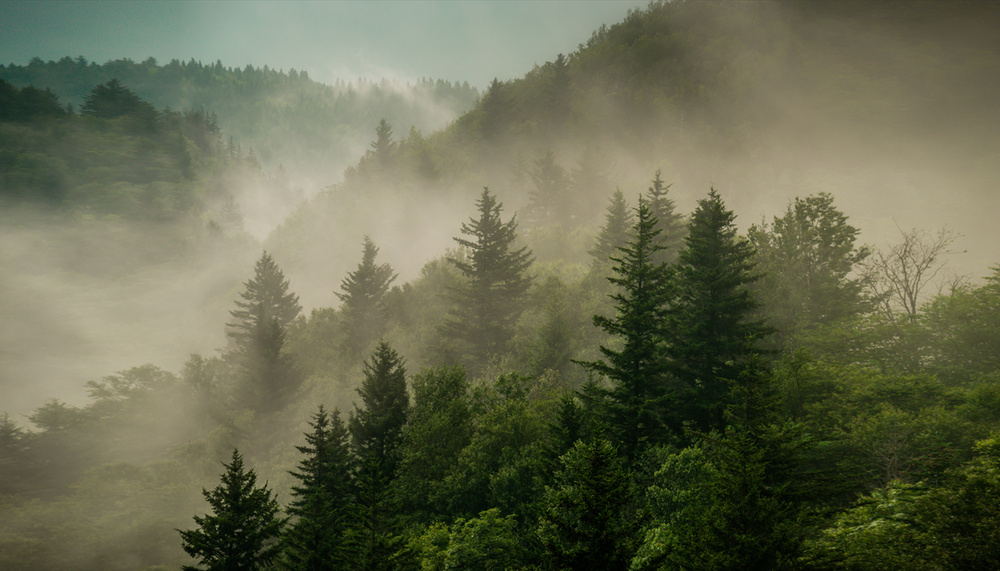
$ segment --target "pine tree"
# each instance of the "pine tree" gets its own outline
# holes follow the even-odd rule
[[[392,137],[392,127],[383,117],[376,127],[376,140],[370,143],[371,152],[375,159],[379,167],[384,169],[390,167],[394,164],[396,151],[398,144]]]
[[[391,480],[375,456],[360,460],[360,465],[355,477],[355,499],[353,521],[349,534],[349,549],[351,561],[351,568],[361,571],[391,571],[399,568],[396,559],[401,547],[401,533],[402,529],[398,496],[394,492]]]
[[[506,133],[513,107],[513,102],[508,93],[508,85],[495,78],[488,87],[486,92],[481,99],[476,110],[478,114],[477,129],[481,138],[487,141],[495,141],[501,138]]]
[[[594,324],[621,341],[621,349],[601,346],[602,360],[581,363],[584,367],[611,380],[612,386],[607,392],[606,412],[614,435],[622,445],[624,453],[631,459],[644,445],[667,440],[671,436],[665,427],[681,428],[670,417],[670,409],[676,405],[677,395],[669,374],[666,342],[668,335],[667,322],[668,310],[674,296],[671,271],[667,265],[653,259],[662,248],[655,218],[644,200],[640,199],[634,231],[635,237],[620,250],[620,257],[612,257],[614,276],[607,279],[619,289],[611,297],[615,303],[615,317],[594,316]]]
[[[345,326],[345,347],[352,356],[360,355],[383,332],[385,325],[385,297],[396,276],[389,264],[376,265],[375,260],[379,250],[368,236],[365,236],[362,259],[357,268],[341,281],[341,292],[336,294],[343,303],[342,310]]]
[[[595,241],[595,246],[588,252],[594,259],[594,266],[603,268],[607,265],[611,257],[617,255],[621,247],[625,246],[631,237],[634,226],[634,219],[623,194],[619,188],[612,195],[605,216],[605,223],[601,228]]]
[[[268,567],[280,553],[279,537],[285,520],[278,516],[279,506],[266,484],[258,488],[256,484],[256,474],[252,469],[244,473],[243,457],[234,449],[231,462],[224,465],[227,471],[222,475],[220,485],[211,491],[203,490],[203,494],[211,507],[213,513],[194,517],[195,523],[200,527],[192,530],[179,530],[184,551],[200,561],[202,568],[208,571],[256,570]],[[199,571],[199,567],[183,566],[184,571]]]
[[[572,213],[571,209],[572,201],[569,194],[570,188],[570,179],[564,168],[555,162],[555,154],[550,150],[546,154],[535,160],[529,176],[535,188],[529,192],[530,200],[528,210],[530,214],[530,221],[537,226],[553,224],[560,224],[565,225],[571,222]]]
[[[349,510],[352,500],[352,461],[348,444],[348,432],[336,409],[329,415],[321,404],[311,423],[312,432],[305,434],[306,444],[295,448],[306,457],[299,462],[297,470],[289,473],[300,482],[291,489],[292,500],[286,512],[295,518],[283,537],[283,567],[290,570],[308,570],[313,571],[343,569],[347,561],[346,533],[349,523]]]
[[[670,316],[671,343],[669,348],[673,372],[692,396],[687,405],[686,415],[702,431],[720,430],[725,426],[723,416],[728,390],[727,380],[735,379],[746,364],[747,356],[757,352],[756,344],[772,330],[754,316],[757,305],[750,294],[749,286],[759,278],[753,260],[754,252],[750,243],[737,235],[734,213],[726,208],[717,192],[712,188],[707,198],[701,200],[689,223],[689,232],[678,260],[678,297]]]
[[[782,422],[778,413],[779,406],[771,372],[757,355],[750,355],[737,379],[730,382],[732,396],[725,412],[728,425],[721,436],[705,436],[706,455],[715,468],[709,481],[703,483],[710,499],[710,508],[699,513],[693,525],[695,533],[684,534],[688,541],[669,556],[678,564],[701,569],[746,570],[787,568],[795,558],[802,538],[802,530],[807,528],[801,508],[791,497],[792,482],[800,478],[797,461],[803,442],[795,426]]]
[[[364,380],[358,390],[364,408],[356,407],[350,417],[349,425],[354,451],[363,462],[373,458],[384,475],[390,479],[394,478],[401,432],[406,421],[409,404],[403,361],[387,342],[381,341],[369,361],[365,363]]]
[[[658,221],[657,227],[660,231],[660,236],[663,246],[662,252],[658,255],[657,260],[672,263],[676,261],[679,250],[682,246],[686,230],[682,216],[676,212],[676,207],[674,201],[667,197],[671,185],[665,185],[661,177],[661,171],[657,169],[652,185],[647,192],[647,198],[651,211]]]
[[[269,254],[265,252],[255,266],[255,277],[244,284],[245,288],[241,295],[242,301],[236,301],[237,309],[230,312],[235,321],[229,323],[229,336],[234,340],[234,347],[228,354],[229,361],[234,364],[239,377],[235,390],[237,402],[258,413],[270,414],[281,410],[291,402],[297,394],[303,380],[291,357],[284,349],[287,325],[300,313],[301,307],[295,294],[288,292],[288,282]]]
[[[275,320],[283,331],[302,311],[297,295],[289,291],[289,282],[270,254],[265,251],[255,265],[255,277],[244,283],[244,289],[240,294],[241,299],[235,302],[237,309],[229,311],[234,321],[227,324],[231,329],[228,334],[235,342],[238,350],[245,350],[249,344],[252,334],[261,324]]]
[[[512,335],[513,325],[522,311],[522,301],[531,283],[527,271],[533,261],[530,251],[525,247],[514,249],[517,223],[515,217],[504,223],[501,219],[502,204],[485,188],[477,203],[479,217],[462,224],[461,233],[471,238],[455,238],[456,242],[467,250],[466,260],[454,258],[450,260],[467,280],[454,292],[456,305],[443,327],[443,333],[464,348],[464,352],[471,367],[483,366],[489,357],[504,352]]]
[[[540,519],[538,534],[555,569],[578,569],[627,570],[634,553],[641,521],[637,514],[634,487],[613,446],[606,439],[595,438],[585,441],[579,441],[560,459],[562,466],[555,476],[555,486],[545,491],[545,510]]]

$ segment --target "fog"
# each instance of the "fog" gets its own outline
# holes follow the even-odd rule
[[[359,264],[366,235],[379,247],[378,262],[391,264],[400,288],[426,278],[426,264],[453,254],[462,224],[475,214],[475,200],[486,186],[504,203],[504,218],[517,215],[521,240],[537,253],[536,273],[576,283],[592,263],[588,255],[612,192],[619,187],[632,206],[659,170],[680,213],[689,214],[712,187],[718,190],[743,231],[783,213],[794,198],[828,192],[861,233],[858,242],[886,249],[913,228],[956,233],[939,283],[925,293],[926,300],[960,275],[975,283],[1000,262],[996,215],[1000,210],[1000,113],[993,96],[1000,91],[1000,44],[991,23],[944,17],[928,39],[928,24],[904,25],[873,17],[848,19],[770,4],[743,4],[731,14],[719,11],[708,23],[680,22],[717,42],[676,38],[677,88],[666,95],[655,92],[673,66],[645,63],[633,77],[584,50],[570,56],[572,112],[564,125],[552,126],[538,98],[552,62],[524,70],[525,79],[504,84],[511,99],[511,127],[492,139],[478,132],[487,91],[477,91],[475,101],[444,97],[429,84],[352,78],[310,91],[316,116],[330,119],[338,96],[371,110],[336,123],[309,124],[301,91],[276,91],[259,100],[219,102],[220,140],[240,145],[224,168],[184,184],[204,190],[205,202],[172,219],[144,220],[86,210],[68,213],[18,204],[0,213],[0,408],[26,427],[31,413],[53,398],[78,407],[90,403],[86,383],[148,363],[179,376],[192,354],[215,357],[226,347],[229,313],[262,252],[271,252],[303,306],[302,325],[327,308],[338,308],[341,281]],[[607,180],[574,198],[572,220],[559,228],[531,221],[532,163],[550,151],[569,177],[594,166]],[[347,410],[354,399],[361,365],[346,361],[335,371],[315,372],[306,383],[308,398]],[[412,371],[434,362],[419,352],[418,332],[390,332]],[[282,494],[288,489],[289,452],[268,456],[264,470]],[[384,163],[374,147],[380,118],[392,124],[393,163]],[[301,430],[313,401],[295,405],[297,417],[276,431],[283,437]],[[221,446],[239,439],[219,428],[199,446]],[[175,105],[209,109],[198,92]],[[226,417],[231,426],[251,432],[249,419]],[[123,162],[122,171],[146,168],[142,157]],[[164,433],[186,434],[180,420]],[[179,507],[185,514],[201,504],[190,500]],[[197,449],[202,458],[220,454]],[[218,466],[197,466],[207,474]]]

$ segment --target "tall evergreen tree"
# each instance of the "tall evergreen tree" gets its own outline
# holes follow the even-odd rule
[[[683,244],[684,237],[686,233],[683,217],[677,213],[674,201],[667,196],[671,185],[665,185],[661,177],[661,171],[657,170],[651,187],[648,188],[647,195],[649,206],[653,214],[658,219],[657,228],[660,232],[660,238],[664,247],[656,259],[669,263],[675,262],[679,251]]]
[[[398,144],[392,137],[392,128],[385,118],[382,118],[376,128],[376,139],[370,143],[371,152],[380,168],[387,168],[393,165]]]
[[[759,357],[752,355],[745,362],[744,370],[731,382],[732,396],[725,412],[728,425],[720,437],[710,436],[705,439],[706,454],[715,469],[703,486],[707,489],[710,507],[700,512],[692,523],[695,533],[684,534],[686,540],[668,557],[681,568],[732,570],[781,569],[789,567],[796,557],[806,524],[800,505],[791,498],[792,482],[799,477],[797,459],[803,442],[794,425],[782,422],[778,414],[779,406],[771,372]]]
[[[594,246],[588,253],[594,258],[594,265],[602,268],[608,264],[611,257],[618,254],[619,248],[624,247],[632,236],[632,232],[634,228],[634,218],[621,190],[616,188],[610,199],[605,216],[605,223],[601,228],[596,238]]]
[[[240,295],[242,299],[235,302],[237,309],[230,312],[235,321],[228,324],[230,328],[229,334],[235,345],[228,355],[229,361],[235,366],[238,377],[235,389],[235,396],[238,403],[258,413],[268,414],[280,411],[293,400],[302,384],[302,375],[285,349],[286,327],[301,311],[297,295],[288,291],[288,281],[266,251],[255,265],[255,277],[244,284],[245,288]]]
[[[737,235],[734,213],[727,209],[715,189],[711,189],[707,198],[701,200],[689,223],[689,232],[679,256],[677,281],[678,297],[670,316],[672,370],[692,395],[686,414],[702,430],[722,429],[725,425],[723,417],[728,391],[727,381],[737,378],[750,354],[757,353],[756,344],[772,330],[754,316],[757,305],[750,293],[749,286],[760,277],[756,272],[753,249],[749,242]]]
[[[213,513],[194,517],[195,523],[200,527],[192,530],[179,530],[184,551],[200,561],[201,568],[210,571],[252,570],[265,568],[272,564],[280,553],[279,537],[285,520],[279,517],[279,505],[266,485],[257,488],[255,470],[244,471],[243,456],[234,448],[230,464],[224,464],[226,471],[221,478],[221,484],[211,491],[203,490],[203,494],[211,507]],[[200,567],[184,566],[184,571],[200,571]]]
[[[244,289],[240,294],[241,300],[235,301],[236,309],[229,311],[234,320],[227,324],[230,328],[228,334],[234,341],[238,350],[245,350],[248,346],[253,333],[261,324],[275,320],[283,331],[302,311],[297,295],[289,291],[289,282],[270,254],[265,251],[255,265],[253,278],[244,283]]]
[[[291,501],[286,512],[294,519],[283,537],[283,567],[290,570],[316,571],[342,569],[347,565],[346,531],[349,525],[349,509],[353,499],[351,474],[353,470],[348,441],[348,432],[336,409],[329,415],[322,404],[310,423],[311,431],[305,435],[306,444],[295,448],[306,457],[298,463],[297,470],[289,473],[299,482],[291,488]]]
[[[409,403],[403,361],[387,342],[381,341],[365,366],[365,378],[358,390],[364,408],[356,406],[350,417],[349,426],[353,448],[359,463],[356,479],[356,498],[350,548],[358,569],[375,570],[395,568],[394,557],[400,542],[400,505],[395,490],[401,433],[407,418]]]
[[[561,459],[562,468],[555,475],[555,485],[545,491],[545,510],[540,520],[538,533],[554,569],[576,569],[627,570],[637,545],[637,535],[641,522],[636,509],[636,493],[630,477],[610,442],[604,439],[594,438],[585,441],[579,441]]]
[[[157,115],[155,108],[149,103],[143,100],[121,83],[116,77],[105,83],[94,87],[85,98],[84,104],[81,110],[81,114],[106,119],[112,119],[124,116],[132,116],[138,119],[147,126],[155,126]]]
[[[478,114],[477,129],[481,138],[487,141],[495,141],[501,138],[506,133],[513,107],[513,101],[508,93],[509,89],[507,84],[495,78],[488,87],[486,92],[482,97],[476,110]]]
[[[662,250],[655,218],[646,202],[640,198],[632,240],[619,249],[620,257],[612,256],[614,275],[607,279],[618,288],[611,296],[615,303],[615,317],[594,316],[594,324],[620,341],[620,349],[601,345],[602,360],[582,363],[587,369],[607,377],[613,383],[607,394],[607,414],[614,435],[621,443],[624,453],[631,459],[643,445],[667,440],[670,436],[665,427],[681,428],[671,418],[670,410],[677,405],[676,389],[670,378],[666,344],[668,310],[674,296],[671,271],[665,263],[653,261],[656,254]]]
[[[570,194],[570,180],[569,176],[563,167],[556,163],[555,155],[551,150],[542,156],[535,160],[533,166],[529,172],[529,176],[534,186],[529,192],[530,200],[528,208],[531,222],[536,225],[560,224],[565,225],[571,222],[572,212]]]
[[[341,293],[336,294],[343,303],[342,310],[345,326],[345,347],[352,356],[359,355],[368,348],[370,344],[382,334],[385,326],[385,298],[391,284],[397,277],[389,264],[375,264],[379,249],[369,237],[365,235],[362,259],[356,270],[350,273],[341,282]]]
[[[531,253],[525,246],[514,250],[517,224],[515,216],[506,222],[501,221],[502,204],[485,188],[477,202],[479,217],[462,224],[461,232],[470,239],[456,237],[455,241],[467,250],[466,259],[454,258],[450,259],[465,278],[465,283],[454,292],[456,305],[443,326],[444,334],[462,347],[465,358],[473,368],[482,366],[490,356],[504,352],[512,335],[513,325],[522,312],[522,302],[531,282],[527,272],[533,260]]]
[[[377,465],[390,480],[395,476],[398,450],[402,429],[406,421],[409,404],[403,361],[387,342],[381,341],[369,361],[365,363],[364,380],[358,389],[358,393],[362,400],[363,408],[355,406],[349,421],[349,426],[355,453],[363,462],[373,458]]]

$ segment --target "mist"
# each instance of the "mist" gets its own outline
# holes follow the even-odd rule
[[[598,358],[609,336],[593,328],[591,317],[612,308],[602,264],[591,255],[616,188],[634,209],[658,175],[685,221],[714,188],[744,234],[789,212],[797,199],[828,192],[858,234],[856,246],[887,250],[912,230],[953,232],[939,275],[921,293],[921,303],[948,304],[947,294],[973,295],[1000,259],[994,213],[1000,212],[1000,107],[1000,49],[995,8],[930,3],[922,6],[693,2],[656,3],[598,29],[576,49],[486,86],[454,79],[344,78],[322,83],[305,72],[219,63],[113,60],[101,65],[78,58],[0,67],[6,87],[47,89],[70,114],[1,123],[0,236],[0,409],[34,436],[60,434],[51,418],[71,417],[113,442],[88,461],[69,456],[64,476],[24,495],[46,501],[82,502],[87,489],[108,495],[99,474],[135,487],[129,510],[149,509],[163,517],[150,525],[156,556],[135,557],[135,567],[186,562],[171,531],[207,508],[196,492],[218,482],[219,462],[239,445],[282,503],[292,497],[294,450],[318,405],[356,413],[366,365],[380,339],[395,347],[410,376],[459,363],[484,400],[475,414],[491,414],[496,380],[514,372],[572,394],[589,379],[577,363]],[[532,285],[502,353],[473,364],[443,332],[464,277],[453,262],[469,254],[455,241],[474,217],[484,187],[502,204],[501,218],[517,220],[517,244],[533,251]],[[284,355],[296,363],[296,400],[270,417],[240,402],[238,341],[233,312],[266,251],[280,269],[302,311],[281,330]],[[343,284],[361,263],[366,237],[378,247],[377,264],[389,265],[381,329],[359,350],[352,345]],[[97,86],[114,79],[156,111],[156,129],[132,119],[81,114]],[[539,355],[550,328],[561,328],[559,366],[548,367]],[[116,553],[105,539],[92,549],[81,531],[73,550],[99,568],[98,553]],[[834,360],[838,340],[812,345],[817,371]],[[543,205],[546,175],[557,181],[561,198],[555,207]],[[907,374],[942,377],[957,391],[952,369],[912,369]],[[891,366],[865,361],[857,365],[889,376]],[[122,394],[94,389],[122,377]],[[32,508],[18,503],[17,512],[28,530]],[[163,390],[162,406],[142,400]],[[860,263],[849,276],[861,280]]]

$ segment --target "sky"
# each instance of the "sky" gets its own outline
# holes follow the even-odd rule
[[[48,60],[80,56],[99,63],[127,57],[139,62],[153,56],[161,65],[173,59],[212,62],[220,59],[226,67],[256,66],[307,71],[314,80],[329,83],[336,79],[385,78],[413,81],[422,77],[466,82],[483,89],[494,77],[504,80],[516,78],[560,54],[575,51],[600,25],[620,22],[631,9],[644,8],[649,2],[628,0],[358,1],[196,1],[0,0],[0,63],[25,65],[33,56]]]

